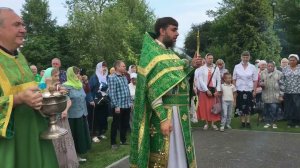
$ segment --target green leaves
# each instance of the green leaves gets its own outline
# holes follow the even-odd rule
[[[298,53],[299,55],[300,47],[300,40],[299,36],[300,32],[300,1],[298,0],[294,0],[296,1],[275,1],[277,2],[275,8],[275,16],[276,20],[275,25],[276,32],[279,37],[283,48],[282,55],[286,57],[290,54],[293,53]]]
[[[128,65],[137,63],[142,45],[142,37],[146,31],[151,31],[153,26],[155,16],[143,0],[67,0],[66,3],[68,10],[68,23],[62,27],[56,25],[56,21],[51,19],[51,15],[49,11],[48,1],[44,0],[26,0],[22,13],[23,18],[28,31],[26,41],[22,50],[30,63],[38,65],[39,70],[49,67],[52,58],[57,57],[61,59],[63,68],[65,69],[70,66],[78,66],[86,69],[89,74],[93,73],[98,62],[105,60],[111,66],[116,60],[121,59],[125,61]]]
[[[200,28],[201,42],[204,41],[204,46],[201,45],[201,50],[207,53],[208,52],[213,53],[216,59],[222,58],[228,67],[231,71],[236,63],[240,62],[240,54],[245,50],[250,51],[252,60],[259,59],[273,60],[278,62],[280,58],[279,54],[281,50],[279,40],[273,29],[273,24],[272,7],[269,0],[223,0],[220,8],[216,11],[208,11],[210,15],[215,17],[213,21],[204,23],[197,26],[196,27]],[[192,48],[188,45],[189,41],[186,41],[185,46],[186,49],[191,50]],[[192,28],[192,32],[195,33],[195,28]],[[202,29],[206,26],[210,27],[207,29]],[[189,35],[186,40],[190,40]],[[192,37],[195,39],[196,36]]]
[[[21,50],[26,57],[29,63],[37,65],[39,70],[45,69],[51,66],[51,59],[54,57],[60,57],[61,53],[59,48],[60,46],[58,37],[56,36],[57,30],[55,26],[56,22],[55,20],[51,20],[51,15],[49,11],[48,1],[42,0],[26,0],[26,2],[23,6],[23,10],[21,11],[24,22],[26,26],[27,32],[26,40],[24,46]]]
[[[93,72],[97,63],[104,60],[111,66],[118,58],[124,60],[128,65],[137,63],[142,43],[142,37],[145,32],[148,31],[154,21],[154,16],[144,1],[136,0],[100,1],[102,0],[74,0],[72,1],[68,1],[69,5],[69,22],[70,30],[69,37],[72,49],[72,51],[80,56],[80,58],[87,57],[89,59],[80,60],[80,65],[85,66]],[[87,65],[87,60],[92,62]]]

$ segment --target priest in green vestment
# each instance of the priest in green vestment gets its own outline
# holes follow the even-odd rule
[[[47,120],[41,116],[37,110],[40,109],[42,102],[42,95],[38,91],[37,83],[34,81],[34,77],[24,56],[19,52],[17,50],[23,43],[26,31],[22,20],[12,9],[0,7],[0,168],[57,168],[58,166],[56,157],[52,142],[51,140],[41,140],[39,134],[47,128]]]
[[[142,51],[138,67],[138,74],[135,99],[133,122],[131,137],[130,167],[135,168],[159,167],[162,168],[193,168],[197,167],[189,117],[189,84],[187,78],[192,69],[189,64],[189,60],[180,59],[172,49],[175,43],[178,35],[178,24],[176,20],[169,17],[157,19],[155,26],[155,34],[145,33]],[[196,57],[191,61],[194,66],[200,59]]]

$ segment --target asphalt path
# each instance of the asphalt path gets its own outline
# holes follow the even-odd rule
[[[193,134],[196,151],[197,162],[198,168],[300,168],[300,133],[288,133],[266,132],[258,131],[236,130],[227,130],[224,132],[210,130],[204,131],[200,128],[193,128]],[[128,156],[108,167],[115,168],[125,168],[129,167]]]

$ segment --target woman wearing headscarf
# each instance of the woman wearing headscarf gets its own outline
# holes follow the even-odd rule
[[[298,64],[299,58],[300,57],[296,54],[290,54],[288,58],[289,62],[289,65],[282,69],[282,73],[283,73],[282,77],[280,81],[280,88],[283,93],[284,91],[284,95],[283,99],[282,97],[279,99],[283,100],[284,97],[284,108],[286,116],[286,118],[288,122],[288,127],[292,127],[299,128],[300,122],[300,110],[299,112],[300,106],[300,65]]]
[[[131,76],[130,78],[131,73],[136,73],[136,65],[130,65],[127,72],[124,73],[124,74],[128,81],[128,85],[131,81]]]
[[[66,109],[62,112],[61,116],[58,116],[57,125],[68,130],[68,133],[62,137],[57,139],[53,139],[53,142],[55,150],[59,165],[60,168],[78,168],[79,166],[78,159],[77,157],[73,139],[69,124],[67,117],[68,115],[68,111],[71,105],[72,104],[70,99],[68,99]],[[60,84],[59,77],[59,69],[50,67],[52,68],[50,68],[46,69],[42,79],[40,83],[42,85],[47,83],[48,84],[50,83],[56,85],[56,84]]]
[[[136,65],[130,65],[128,71],[129,74],[134,73],[138,72],[136,70]]]
[[[69,67],[67,70],[67,81],[62,85],[68,90],[68,94],[72,103],[72,104],[69,109],[68,115],[68,119],[71,130],[73,137],[74,142],[77,155],[84,154],[91,148],[91,144],[90,135],[88,127],[87,118],[86,118],[88,114],[87,112],[86,101],[86,96],[85,92],[83,88],[83,85],[80,79],[80,69],[76,67],[72,66],[74,67]],[[78,161],[86,161],[86,159],[78,157]]]
[[[107,95],[108,87],[107,82],[108,74],[108,70],[106,62],[102,62],[98,63],[96,67],[95,74],[91,76],[90,81],[89,79],[89,84],[92,97],[95,101],[95,107],[91,106],[88,105],[89,117],[88,115],[89,120],[89,124],[91,132],[92,140],[97,143],[100,142],[100,139],[107,139],[107,138],[104,134],[108,128],[108,124],[107,120],[109,111],[109,101],[105,98]]]
[[[218,59],[216,62],[217,67],[218,66],[220,72],[221,80],[222,85],[224,82],[223,77],[224,73],[227,73],[229,71],[225,68],[225,64],[223,60],[222,59]]]

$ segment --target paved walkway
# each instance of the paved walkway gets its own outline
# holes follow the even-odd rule
[[[199,168],[300,168],[300,134],[292,133],[280,133],[266,132],[250,131],[234,130],[226,131],[222,133],[217,131],[204,131],[199,128],[193,130],[194,141],[196,147],[197,163]],[[116,164],[110,167],[114,168],[127,168],[129,164],[128,157]]]

